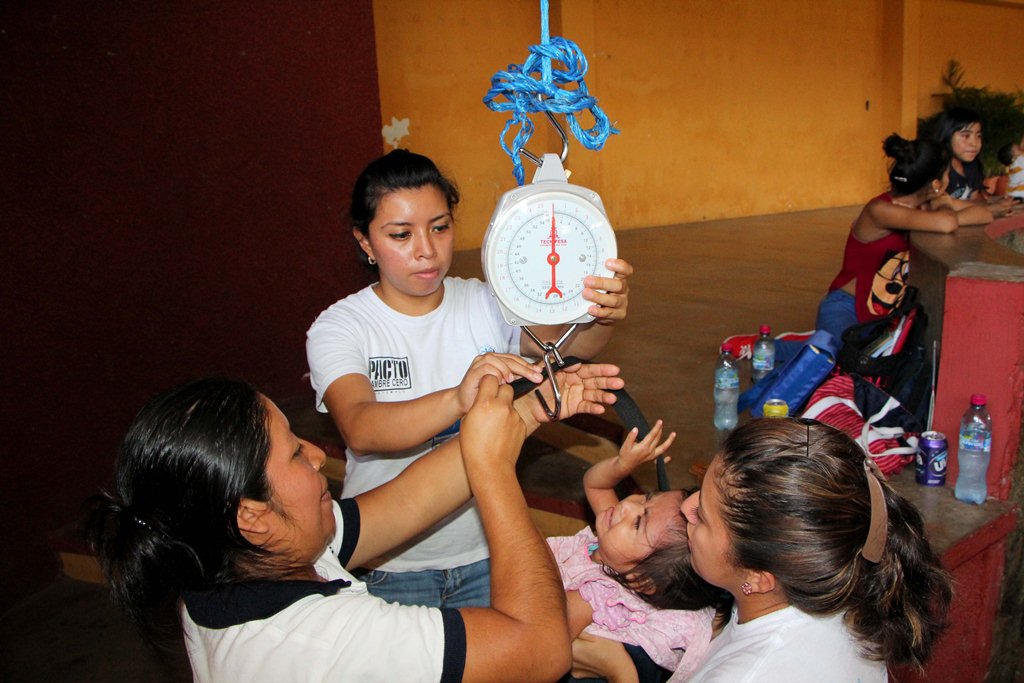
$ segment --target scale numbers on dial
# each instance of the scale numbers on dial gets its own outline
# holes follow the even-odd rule
[[[592,321],[587,309],[593,304],[582,297],[585,276],[614,277],[604,263],[617,255],[615,236],[598,195],[591,190],[566,183],[564,170],[557,156],[548,153],[531,185],[506,192],[500,199],[485,236],[481,253],[484,273],[507,322],[514,325],[557,325]]]
[[[612,232],[607,220],[594,206],[587,204],[568,194],[548,192],[543,196],[521,203],[508,217],[495,246],[495,261],[497,281],[506,305],[523,317],[541,323],[551,320],[562,321],[584,315],[590,303],[582,298],[583,280],[587,275],[596,274],[607,275],[603,256],[608,250],[606,235]]]

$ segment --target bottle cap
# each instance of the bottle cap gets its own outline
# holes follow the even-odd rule
[[[976,393],[971,395],[971,405],[976,406],[982,406],[986,405],[987,400],[985,394]]]
[[[764,334],[770,334],[772,328],[768,325],[761,325],[759,329],[759,333],[763,335]]]
[[[724,353],[725,352],[733,353],[733,346],[731,342],[726,342],[721,345],[720,351]]]

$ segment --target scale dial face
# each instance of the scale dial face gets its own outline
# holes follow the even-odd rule
[[[484,264],[485,273],[509,323],[519,325],[552,325],[593,320],[587,311],[591,303],[582,298],[583,280],[587,275],[614,276],[603,264],[616,255],[616,245],[613,231],[595,193],[573,186],[580,193],[553,189],[525,188],[509,193],[508,202],[501,203],[485,239]]]

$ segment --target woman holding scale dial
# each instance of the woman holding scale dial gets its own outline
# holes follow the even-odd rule
[[[522,217],[522,226],[502,242],[503,283],[494,283],[506,301],[509,287],[523,294],[519,303],[539,310],[523,321],[497,302],[485,282],[448,276],[454,248],[454,208],[460,199],[456,188],[427,157],[397,149],[369,164],[354,185],[351,208],[353,233],[368,264],[378,270],[379,281],[327,308],[307,332],[307,353],[318,409],[329,413],[345,440],[347,461],[343,496],[354,496],[390,480],[424,454],[458,433],[458,422],[472,404],[481,378],[491,374],[508,383],[520,377],[541,381],[540,366],[519,356],[542,356],[543,350],[518,326],[529,320],[539,340],[558,340],[569,326],[545,323],[545,309],[584,305],[578,328],[558,351],[589,359],[605,347],[614,323],[627,315],[629,263],[615,257],[598,266],[583,252],[569,252],[585,222],[580,201],[567,194]],[[486,605],[489,600],[488,547],[472,501],[396,553],[376,559],[365,579],[370,592],[393,602],[443,607]],[[555,310],[552,319],[565,319],[565,311]]]

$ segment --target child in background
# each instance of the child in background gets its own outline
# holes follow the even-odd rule
[[[567,593],[572,633],[576,635],[584,624],[586,633],[616,641],[640,646],[660,667],[677,671],[672,680],[683,680],[700,666],[711,639],[715,610],[722,603],[723,593],[701,579],[691,567],[685,521],[680,508],[686,493],[678,490],[618,498],[614,488],[640,466],[662,455],[676,438],[674,432],[659,444],[663,428],[660,419],[644,439],[637,441],[637,429],[630,430],[617,456],[594,464],[583,476],[585,494],[595,516],[594,530],[586,527],[574,536],[548,538]]]
[[[826,331],[839,341],[844,331],[854,324],[884,317],[896,309],[902,300],[909,270],[910,232],[952,233],[961,225],[983,225],[992,221],[991,206],[954,198],[950,191],[951,157],[938,141],[925,139],[907,140],[893,133],[883,141],[883,152],[892,160],[889,170],[890,190],[869,200],[852,224],[846,243],[840,270],[819,305],[815,329]],[[778,339],[776,343],[776,367],[785,364],[799,353],[801,342]],[[734,347],[741,339],[730,337]]]
[[[1007,167],[1008,180],[1007,195],[1013,198],[1017,203],[1024,202],[1024,135],[1018,143],[1009,143],[998,150],[998,160]]]
[[[1012,207],[1012,200],[988,195],[984,187],[985,172],[979,157],[983,144],[983,123],[979,114],[973,110],[962,107],[954,107],[942,113],[936,125],[935,139],[946,148],[950,155],[950,168],[949,183],[946,191],[950,198],[974,202],[987,207],[994,219],[1006,215]]]
[[[971,201],[982,198],[984,172],[979,156],[982,147],[983,127],[980,115],[975,111],[961,107],[954,107],[942,113],[936,125],[935,139],[947,149],[951,158],[949,183],[946,191],[951,198]]]

